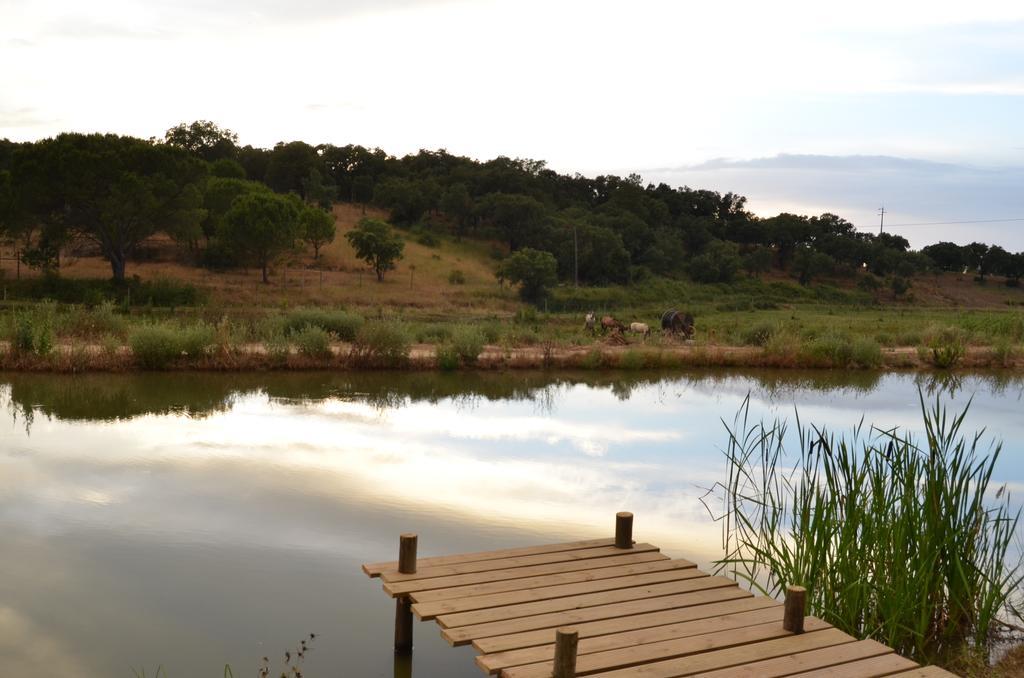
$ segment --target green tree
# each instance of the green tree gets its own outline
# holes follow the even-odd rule
[[[231,158],[221,158],[211,163],[210,172],[211,176],[223,178],[246,179],[246,174],[245,169],[238,161]]]
[[[932,260],[938,269],[945,271],[961,272],[967,264],[967,259],[965,255],[964,248],[952,242],[944,241],[923,247],[921,252]]]
[[[236,198],[225,217],[222,229],[218,236],[231,246],[250,258],[261,268],[263,283],[269,283],[268,269],[277,258],[294,249],[302,233],[299,217],[300,207],[296,200],[268,193],[253,193]]]
[[[751,277],[759,277],[770,270],[774,258],[774,254],[769,248],[759,245],[753,247],[743,255],[743,267]]]
[[[473,208],[473,202],[465,183],[454,183],[445,190],[441,198],[440,209],[456,222],[457,227],[460,232],[464,231],[472,214]]]
[[[26,163],[14,174],[16,194],[20,196],[18,209],[27,224],[37,225],[47,243],[58,244],[73,236],[92,241],[111,265],[113,280],[124,282],[127,261],[144,240],[161,231],[172,233],[192,230],[203,218],[200,187],[208,165],[181,148],[113,135],[62,134],[56,138],[35,143],[22,160]]]
[[[828,255],[817,251],[810,247],[805,246],[797,249],[792,259],[792,272],[802,286],[809,285],[815,277],[832,273],[835,266],[835,260]]]
[[[202,159],[211,162],[228,158],[235,158],[238,153],[237,143],[238,139],[237,134],[228,129],[221,128],[212,122],[200,120],[188,124],[182,123],[168,130],[165,134],[164,140],[166,144],[182,148]]]
[[[315,168],[310,171],[310,175],[303,180],[303,195],[306,202],[317,206],[324,210],[330,210],[337,194],[337,189],[335,185],[329,181],[325,181],[321,172]]]
[[[270,153],[263,179],[272,190],[281,193],[296,192],[306,200],[304,180],[308,179],[313,171],[319,169],[322,165],[315,148],[304,142],[296,141],[287,143],[278,143]]]
[[[704,252],[691,260],[689,267],[691,277],[698,282],[708,283],[731,282],[742,264],[737,245],[731,242],[716,240],[705,248]]]
[[[320,248],[324,245],[334,241],[336,233],[336,226],[333,214],[316,207],[307,207],[302,210],[300,218],[303,235],[303,239],[314,247],[314,259],[318,260]]]
[[[410,225],[418,222],[428,208],[428,203],[418,183],[403,178],[391,177],[376,184],[373,191],[373,201],[376,205],[390,210],[391,219],[396,223]]]
[[[484,217],[496,227],[501,235],[508,243],[512,251],[528,246],[539,246],[544,239],[547,225],[546,209],[543,204],[530,196],[500,193],[493,193],[483,197],[481,207]]]
[[[557,262],[554,256],[548,252],[536,250],[529,248],[522,248],[509,256],[501,265],[500,274],[502,278],[520,286],[519,292],[522,299],[534,303],[541,301],[548,295],[550,288],[557,284]]]
[[[403,257],[404,242],[393,230],[390,225],[380,219],[364,218],[359,221],[356,227],[346,234],[346,238],[354,249],[357,257],[367,263],[375,271],[378,281],[383,281],[385,272],[394,269],[396,262]]]

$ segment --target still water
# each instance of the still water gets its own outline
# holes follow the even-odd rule
[[[704,371],[667,374],[187,374],[108,376],[0,375],[0,676],[36,677],[133,678],[133,671],[166,669],[168,678],[219,677],[229,662],[238,676],[254,676],[261,656],[279,670],[284,651],[317,633],[303,668],[306,678],[395,676],[391,648],[393,604],[359,569],[360,562],[394,559],[400,532],[419,532],[421,555],[610,536],[616,510],[636,513],[635,537],[706,565],[721,555],[721,533],[699,498],[723,475],[724,420],[730,422],[749,393],[752,419],[792,418],[796,406],[803,422],[846,432],[859,423],[920,430],[918,391],[959,408],[974,398],[966,429],[1006,441],[996,480],[1018,493],[1024,482],[1024,380],[983,374],[942,378],[905,374]],[[432,623],[417,623],[413,675],[419,678],[478,677],[469,648],[450,649]]]

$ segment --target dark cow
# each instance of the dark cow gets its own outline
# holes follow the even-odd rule
[[[689,313],[683,314],[674,309],[664,312],[661,320],[661,324],[663,332],[674,335],[680,335],[689,340],[693,337],[695,331],[693,315]]]

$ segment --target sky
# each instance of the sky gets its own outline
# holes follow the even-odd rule
[[[917,247],[942,239],[993,242],[1016,251],[1024,247],[1024,2],[866,1],[841,4],[808,0],[691,2],[572,0],[220,0],[0,0],[0,137],[28,141],[64,131],[110,131],[149,138],[180,122],[206,118],[238,132],[241,142],[266,147],[283,140],[378,146],[399,155],[427,147],[487,160],[498,155],[543,159],[554,169],[590,175],[637,172],[649,181],[742,193],[755,214],[835,212],[867,230],[878,230],[878,208],[885,206],[887,230],[902,233]]]

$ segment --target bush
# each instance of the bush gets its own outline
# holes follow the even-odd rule
[[[863,337],[853,338],[847,335],[832,332],[812,340],[804,347],[804,353],[815,362],[825,364],[832,367],[860,367],[867,368],[878,367],[882,361],[880,347],[876,341],[870,338]]]
[[[56,311],[55,303],[44,303],[32,309],[15,312],[12,317],[8,333],[8,338],[14,352],[26,354],[47,355],[53,350],[55,343],[54,322]]]
[[[129,338],[129,344],[136,363],[144,369],[165,369],[180,358],[182,351],[178,340],[177,331],[169,327],[157,325],[150,325],[138,328],[132,332]]]
[[[454,347],[450,344],[444,344],[437,348],[436,356],[437,366],[444,371],[451,371],[457,369],[460,365],[460,358]]]
[[[180,353],[191,358],[205,356],[216,341],[216,333],[214,328],[204,323],[198,323],[181,328],[176,331]]]
[[[405,365],[408,361],[411,348],[411,341],[407,329],[398,322],[370,322],[361,327],[356,337],[352,355],[356,364],[371,367],[400,367]]]
[[[308,325],[292,335],[299,353],[310,358],[319,359],[329,358],[332,354],[330,343],[330,334],[322,328],[312,325]]]
[[[965,332],[960,328],[952,326],[937,329],[931,328],[930,337],[927,342],[927,348],[923,353],[933,366],[942,369],[948,369],[954,367],[963,357],[966,352],[966,341]]]
[[[340,310],[333,310],[310,308],[301,308],[288,313],[283,317],[281,327],[282,331],[289,336],[300,332],[309,327],[317,328],[333,335],[339,340],[349,342],[353,341],[363,323],[363,318],[359,315]]]
[[[617,366],[622,369],[632,370],[645,368],[646,362],[644,354],[638,351],[630,349],[620,355]]]
[[[776,332],[778,327],[774,324],[769,322],[763,322],[741,329],[739,336],[742,345],[763,347],[767,345]]]
[[[449,274],[448,278],[448,282],[453,285],[464,285],[466,281],[465,273],[459,269],[453,269]]]
[[[204,356],[215,341],[215,329],[205,324],[196,324],[185,327],[179,327],[161,324],[138,327],[130,334],[128,342],[137,365],[145,369],[165,369],[183,358],[192,359]]]
[[[482,332],[475,328],[462,326],[456,329],[452,334],[452,348],[463,364],[467,366],[471,366],[475,364],[484,347],[485,340]]]

